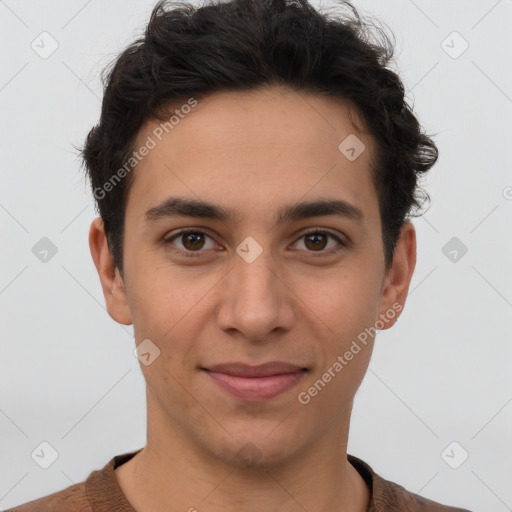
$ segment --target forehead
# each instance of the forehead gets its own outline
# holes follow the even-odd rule
[[[228,135],[234,145],[243,142],[255,144],[260,143],[290,143],[298,146],[304,142],[309,150],[312,144],[317,144],[319,138],[325,139],[325,143],[333,145],[335,150],[339,142],[349,134],[355,134],[362,140],[366,139],[371,142],[365,130],[363,121],[356,108],[347,100],[337,99],[323,95],[293,90],[283,86],[267,86],[259,89],[246,91],[220,91],[195,101],[195,106],[189,108],[190,99],[172,103],[166,107],[163,122],[149,119],[140,130],[139,138],[161,126],[163,130],[162,137],[174,133],[194,130],[198,145],[221,139],[224,144]],[[172,117],[173,126],[165,122]]]
[[[175,103],[167,110],[168,120],[173,116],[173,123],[149,119],[140,130],[135,147],[140,147],[151,138],[153,142],[151,151],[138,163],[134,173],[133,194],[149,208],[169,195],[190,196],[217,203],[224,198],[232,207],[252,205],[257,208],[272,199],[287,203],[320,195],[324,196],[339,192],[348,202],[361,204],[376,199],[371,175],[373,144],[371,137],[362,130],[362,124],[355,110],[346,102],[278,87],[256,91],[238,92],[223,91],[198,100],[194,107],[180,109],[185,103]],[[346,140],[359,142],[364,150],[356,159],[350,160],[342,150]]]

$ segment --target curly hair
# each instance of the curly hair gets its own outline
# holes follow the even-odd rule
[[[373,160],[372,178],[378,197],[386,270],[390,267],[402,226],[409,216],[415,216],[428,194],[419,187],[418,179],[432,167],[438,158],[438,150],[431,138],[425,134],[406,99],[402,81],[390,67],[394,52],[394,41],[381,26],[363,17],[349,1],[341,1],[335,13],[319,12],[305,0],[231,0],[194,6],[185,2],[172,3],[162,0],[154,7],[144,34],[125,49],[103,72],[104,95],[99,123],[89,132],[81,153],[115,264],[122,273],[124,223],[127,194],[134,176],[127,169],[112,187],[103,188],[131,157],[137,135],[144,122],[150,119],[164,120],[164,113],[170,105],[193,97],[199,99],[217,91],[248,91],[274,85],[283,85],[295,91],[319,94],[335,99],[348,100],[356,110],[376,144]]]

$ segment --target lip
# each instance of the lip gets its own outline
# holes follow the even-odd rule
[[[307,368],[278,361],[274,361],[254,366],[239,362],[233,362],[215,365],[204,369],[233,376],[244,377],[266,377],[270,376],[298,372]]]
[[[223,390],[244,401],[259,402],[270,399],[283,393],[298,383],[307,371],[306,368],[281,362],[272,362],[256,366],[247,365],[243,363],[228,363],[201,369],[211,380]]]

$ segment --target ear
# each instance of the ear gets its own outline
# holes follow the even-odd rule
[[[414,225],[408,220],[403,226],[395,250],[392,264],[385,277],[382,288],[381,297],[377,320],[380,320],[379,325],[384,324],[381,330],[385,330],[393,326],[404,307],[413,273],[416,265],[416,235]]]
[[[116,321],[122,324],[127,325],[132,324],[132,318],[126,294],[125,285],[119,271],[115,265],[114,261],[109,249],[102,219],[98,217],[91,224],[89,235],[89,241],[90,251],[100,279],[108,313]]]

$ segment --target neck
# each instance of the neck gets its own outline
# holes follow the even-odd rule
[[[128,462],[116,469],[116,476],[127,499],[138,512],[172,512],[195,511],[223,512],[230,510],[253,512],[264,510],[277,510],[285,512],[338,510],[346,512],[366,512],[370,496],[368,487],[360,475],[347,460],[346,450],[351,410],[340,416],[323,437],[300,452],[277,460],[254,457],[253,464],[233,464],[228,457],[224,458],[212,453],[177,424],[163,421],[154,405],[150,409],[148,401],[148,437],[146,447]]]

